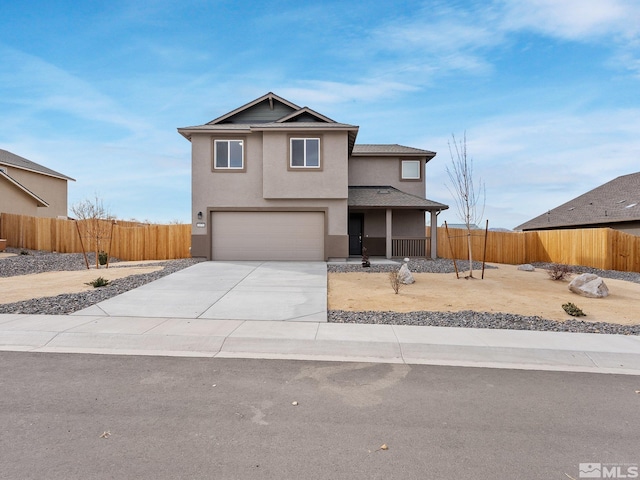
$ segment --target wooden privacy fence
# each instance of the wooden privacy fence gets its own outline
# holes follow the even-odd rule
[[[141,224],[134,222],[118,221],[113,225],[111,241],[104,241],[101,248],[112,256],[123,260],[164,260],[190,257],[191,225],[167,225]],[[2,213],[0,213],[0,238],[6,239],[8,247],[60,252],[61,253],[82,253],[82,246],[75,221],[49,218],[42,218]],[[83,237],[84,246],[87,251],[92,251],[87,239]],[[105,221],[104,231],[111,231],[111,222]]]
[[[640,237],[608,228],[594,228],[520,232],[487,232],[486,261],[495,263],[518,264],[536,262],[547,262],[579,265],[608,270],[640,272]],[[444,228],[438,228],[438,256],[446,258],[468,259],[467,242],[467,231],[463,229],[449,229],[450,240]],[[484,230],[474,230],[472,234],[472,248],[474,260],[482,260],[485,234]]]

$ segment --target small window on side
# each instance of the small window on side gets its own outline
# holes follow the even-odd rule
[[[403,160],[401,167],[401,178],[405,180],[420,180],[421,176],[420,174],[421,164],[419,160]]]

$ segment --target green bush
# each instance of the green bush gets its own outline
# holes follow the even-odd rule
[[[562,307],[565,311],[568,314],[572,316],[577,317],[586,316],[586,314],[578,307],[574,304],[570,302],[569,303],[563,304]]]
[[[110,281],[102,277],[98,277],[98,278],[90,282],[86,283],[86,285],[91,285],[95,288],[106,286],[110,283]]]

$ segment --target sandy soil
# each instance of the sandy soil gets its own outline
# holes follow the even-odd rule
[[[580,318],[586,321],[626,324],[640,324],[640,284],[618,280],[604,279],[610,293],[608,297],[600,299],[586,298],[568,291],[568,281],[552,281],[544,269],[531,272],[518,271],[516,266],[499,264],[497,269],[486,269],[484,280],[479,279],[481,272],[474,272],[478,279],[457,279],[455,273],[447,274],[413,273],[416,283],[402,286],[397,296],[390,285],[387,273],[329,273],[328,306],[330,310],[364,311],[458,311],[467,310],[510,313],[525,315],[535,315],[548,319],[562,321],[571,318],[560,305],[572,301],[588,315]]]
[[[161,266],[144,266],[146,262],[119,262],[110,265],[109,268],[105,268],[76,271],[50,272],[10,277],[0,279],[0,304],[10,303],[37,298],[53,296],[65,293],[77,293],[93,289],[95,287],[85,284],[100,277],[110,280],[122,278],[132,275],[150,273],[161,269]]]

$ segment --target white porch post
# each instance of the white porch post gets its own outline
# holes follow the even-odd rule
[[[386,211],[386,258],[392,258],[392,210],[388,208]]]
[[[431,255],[432,260],[437,258],[437,211],[430,211],[430,233]]]

